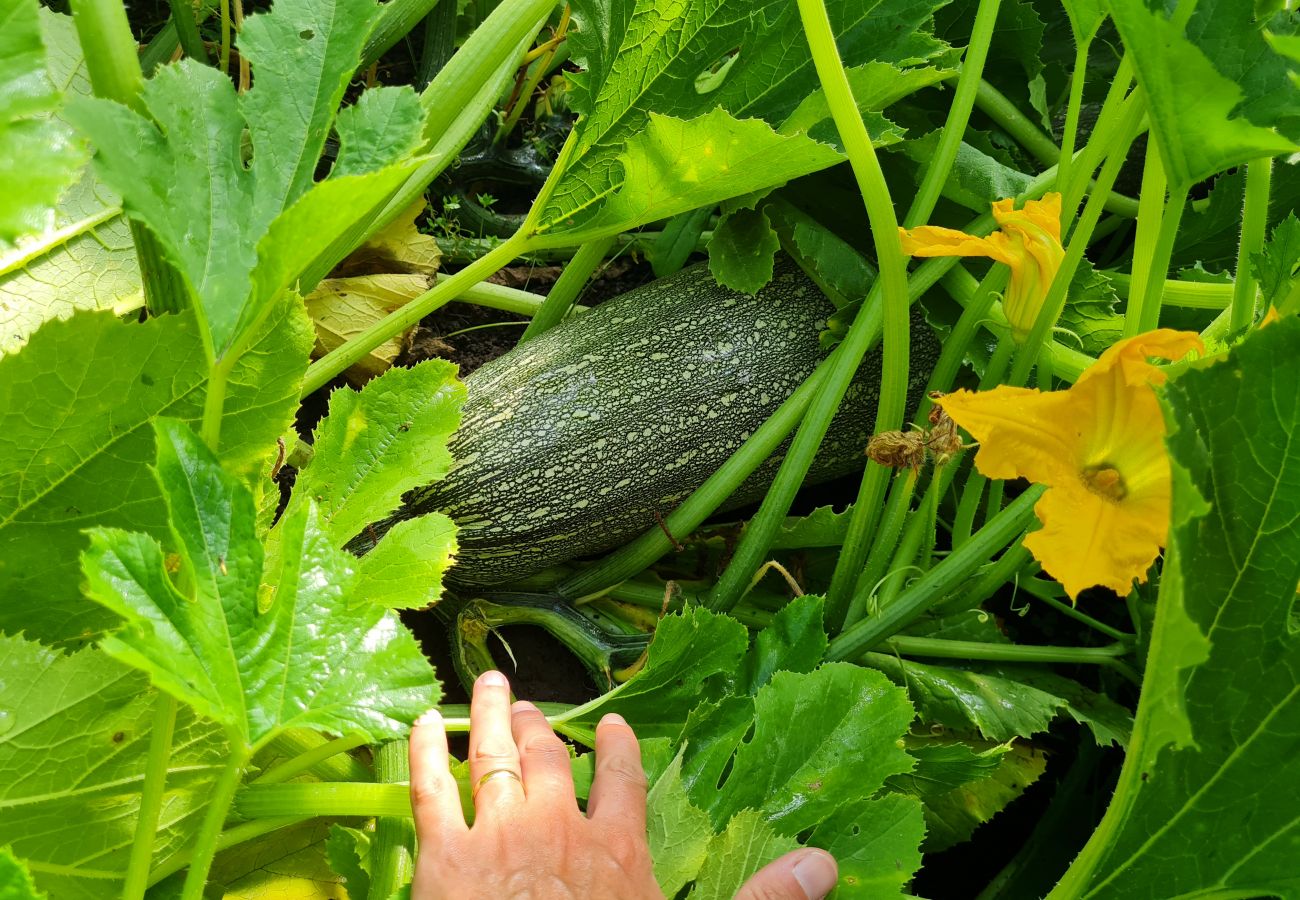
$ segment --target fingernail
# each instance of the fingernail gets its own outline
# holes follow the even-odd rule
[[[803,854],[795,865],[792,874],[810,900],[821,900],[835,887],[838,876],[837,867],[831,855],[822,850],[811,850]]]
[[[437,725],[441,723],[442,719],[440,712],[435,708],[431,708],[419,716],[415,721],[415,725],[423,727],[426,726]]]
[[[505,676],[501,672],[494,670],[490,670],[479,677],[479,683],[485,686],[500,687],[508,687],[508,682]]]
[[[600,724],[628,725],[627,724],[626,720],[620,715],[616,713],[609,713],[602,717]]]

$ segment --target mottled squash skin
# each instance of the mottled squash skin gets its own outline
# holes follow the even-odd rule
[[[456,462],[445,480],[413,493],[397,519],[441,510],[459,525],[459,552],[447,580],[456,585],[491,585],[524,577],[550,565],[610,550],[650,528],[696,488],[787,398],[825,356],[817,338],[834,307],[805,275],[789,264],[779,267],[773,282],[753,297],[717,285],[703,264],[620,296],[481,367],[470,376],[462,423],[449,446]],[[878,350],[868,356],[831,427],[809,479],[819,482],[861,468],[875,415],[881,360]],[[920,317],[914,317],[909,405],[914,410],[939,352],[937,342]],[[733,507],[756,500],[765,493],[784,454],[784,446],[727,501]]]

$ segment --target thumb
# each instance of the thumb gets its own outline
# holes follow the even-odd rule
[[[823,849],[805,848],[788,853],[770,863],[756,873],[744,884],[736,895],[736,900],[821,900],[836,886],[838,871],[834,858]]]

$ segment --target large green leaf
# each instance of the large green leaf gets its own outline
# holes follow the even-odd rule
[[[373,740],[404,735],[408,722],[438,699],[438,687],[415,641],[391,612],[355,596],[350,556],[332,545],[313,502],[302,503],[281,523],[276,568],[266,572],[251,492],[222,467],[185,424],[160,418],[155,424],[158,446],[156,474],[170,513],[171,547],[179,557],[178,581],[191,587],[183,594],[171,576],[163,547],[149,535],[96,528],[83,561],[90,596],[127,620],[127,626],[100,641],[107,653],[146,673],[157,686],[224,725],[253,750],[287,728],[306,727],[336,733],[359,733]]]
[[[1100,826],[1052,896],[1064,897],[1298,896],[1300,888],[1296,851],[1300,835],[1300,634],[1296,614],[1300,564],[1300,355],[1300,321],[1290,317],[1260,330],[1218,364],[1185,374],[1167,387],[1168,444],[1175,468],[1170,556],[1166,561],[1135,730],[1116,793]]]
[[[594,234],[612,232],[772,185],[840,161],[839,152],[801,133],[775,131],[818,85],[795,5],[774,0],[693,0],[676,4],[660,0],[587,0],[573,4],[577,31],[571,38],[573,59],[586,70],[574,77],[574,106],[582,113],[563,174],[538,222],[540,229],[577,242]],[[898,69],[927,61],[948,48],[933,37],[927,23],[940,0],[832,0],[829,11],[845,64],[855,67],[874,59]],[[759,153],[762,166],[744,163]],[[652,187],[652,201],[642,194]]]
[[[593,746],[595,726],[603,715],[616,712],[622,715],[644,740],[659,737],[677,738],[692,706],[711,695],[707,687],[721,675],[734,675],[745,653],[748,641],[745,627],[730,617],[714,614],[699,608],[692,608],[682,613],[660,619],[643,668],[633,678],[598,698],[552,718],[551,722],[558,731],[589,746]]]
[[[9,0],[0,11],[0,120],[0,197],[0,242],[12,241],[19,236],[43,230],[50,212],[62,190],[75,179],[85,152],[66,125],[51,115],[60,103],[61,95],[48,73],[37,0]]]
[[[2,847],[0,851],[0,898],[7,900],[48,900],[48,896],[37,889],[26,866],[14,856],[9,847]]]
[[[96,164],[103,178],[122,195],[129,214],[149,225],[205,310],[213,350],[220,355],[262,315],[267,305],[381,197],[403,182],[417,164],[395,165],[414,153],[421,124],[411,91],[388,90],[380,101],[360,105],[344,120],[349,149],[339,177],[317,184],[313,181],[326,136],[377,9],[372,0],[280,0],[269,13],[250,17],[242,32],[241,49],[254,65],[254,89],[239,96],[226,76],[191,60],[163,68],[145,85],[142,97],[149,118],[109,101],[82,99],[68,111],[96,145]],[[244,165],[245,131],[252,150],[251,164]]]
[[[50,218],[39,232],[18,240],[16,246],[0,254],[0,354],[14,352],[46,319],[67,317],[78,309],[112,308],[125,311],[143,304],[140,277],[128,224],[120,209],[120,198],[99,181],[90,165],[84,166],[79,179],[63,193]],[[41,8],[40,19],[49,76],[55,87],[66,95],[89,95],[91,88],[72,19]]]
[[[1220,27],[1203,35],[1204,47],[1192,41],[1169,17],[1150,8],[1146,0],[1110,0],[1111,14],[1127,50],[1132,54],[1149,106],[1152,130],[1170,183],[1185,188],[1213,174],[1255,158],[1294,152],[1298,146],[1272,128],[1280,110],[1274,100],[1261,101],[1257,109],[1244,109],[1242,103],[1256,100],[1254,81],[1248,94],[1243,73],[1220,70],[1209,54],[1218,50],[1213,45],[1247,40],[1242,32],[1253,29],[1246,3],[1232,3],[1243,15],[1217,20]],[[1267,90],[1291,92],[1280,83],[1272,83]],[[1264,53],[1272,53],[1258,37]],[[1208,2],[1204,5],[1227,6]]]
[[[340,388],[330,395],[328,416],[315,429],[312,460],[297,476],[295,500],[310,498],[318,505],[324,527],[338,547],[359,533],[368,523],[381,519],[397,508],[404,493],[412,488],[443,479],[453,461],[445,443],[459,424],[459,412],[465,396],[465,386],[456,380],[456,367],[448,362],[431,360],[412,368],[395,368],[368,383],[360,392]]]
[[[147,469],[155,455],[151,419],[164,415],[196,423],[201,419],[208,377],[202,341],[192,313],[160,317],[141,324],[125,324],[106,312],[80,312],[67,321],[50,321],[37,332],[21,353],[0,358],[0,632],[26,631],[31,637],[52,641],[91,637],[117,620],[110,613],[80,597],[77,556],[87,543],[82,530],[92,526],[111,526],[165,535],[167,519],[159,488]],[[233,470],[250,476],[264,466],[279,437],[290,427],[312,339],[310,324],[297,300],[279,304],[260,332],[260,337],[232,370],[225,403],[220,457]]]
[[[698,879],[689,895],[690,900],[722,900],[733,897],[748,878],[768,863],[799,846],[795,839],[777,833],[761,814],[753,810],[746,810],[735,817],[722,832],[713,837],[706,849],[704,861],[698,874]]]
[[[68,657],[20,637],[0,637],[0,709],[4,709],[5,730],[0,735],[0,846],[7,844],[31,867],[39,886],[59,900],[93,900],[117,894],[131,848],[157,693],[149,690],[146,678],[97,650],[83,650]],[[227,750],[219,728],[183,709],[179,712],[158,831],[153,840],[156,860],[183,849],[198,828],[212,781],[221,769]]]

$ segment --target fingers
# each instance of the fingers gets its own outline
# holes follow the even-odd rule
[[[621,716],[611,713],[602,719],[596,730],[596,769],[588,803],[588,817],[594,821],[600,821],[628,829],[638,834],[644,834],[646,827],[646,803],[647,785],[638,743],[632,730]]]
[[[435,710],[430,710],[421,716],[413,726],[409,740],[410,788],[415,826],[419,841],[424,845],[432,845],[466,829],[457,785],[450,771],[447,739],[441,715]]]
[[[569,752],[565,744],[554,732],[539,709],[531,703],[521,700],[513,705],[511,715],[512,734],[520,756],[525,795],[530,802],[537,801],[554,810],[577,811]]]
[[[821,900],[836,886],[838,871],[834,858],[823,849],[803,848],[786,854],[770,863],[752,876],[736,895],[735,900]]]
[[[478,817],[488,816],[523,802],[524,794],[519,754],[511,728],[509,683],[501,672],[489,671],[480,676],[474,685],[470,714],[469,752],[468,757],[471,783],[475,791],[474,805]],[[509,772],[516,777],[511,777],[501,774]]]

